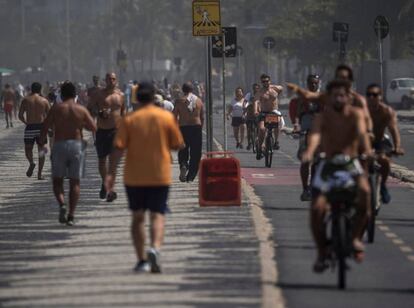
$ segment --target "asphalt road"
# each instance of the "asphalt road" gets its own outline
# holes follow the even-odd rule
[[[314,274],[311,269],[316,255],[309,227],[309,204],[298,200],[301,190],[299,175],[299,164],[296,158],[297,141],[285,135],[281,137],[281,149],[274,158],[275,165],[270,169],[264,168],[264,161],[257,161],[252,153],[242,150],[236,151],[236,156],[240,159],[244,178],[252,185],[256,193],[263,201],[265,213],[273,225],[276,260],[279,272],[278,284],[281,288],[288,307],[386,307],[397,306],[401,308],[414,306],[414,209],[411,201],[414,197],[414,188],[392,179],[389,186],[394,201],[388,206],[384,207],[380,213],[376,241],[372,246],[367,244],[366,261],[360,265],[350,262],[351,269],[348,275],[348,289],[344,291],[336,290],[336,274],[329,271],[321,275]],[[220,115],[215,115],[214,128],[215,137],[219,142],[223,141],[222,119]],[[408,141],[408,128],[403,130],[403,142],[407,153],[413,153],[414,143]],[[229,150],[235,149],[235,143],[229,126]],[[407,167],[412,167],[412,156],[398,162],[407,162]]]

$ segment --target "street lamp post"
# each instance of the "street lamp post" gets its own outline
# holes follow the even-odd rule
[[[66,25],[66,33],[67,61],[67,76],[69,80],[72,80],[72,75],[71,46],[70,27],[70,13],[69,0],[66,0],[65,5]]]

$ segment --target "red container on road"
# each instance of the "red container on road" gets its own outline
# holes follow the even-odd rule
[[[234,157],[232,153],[228,152],[212,152],[206,154],[206,157],[201,160],[199,174],[199,202],[201,207],[210,206],[241,206],[241,176],[239,160]]]

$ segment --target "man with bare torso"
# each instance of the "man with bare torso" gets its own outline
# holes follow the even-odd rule
[[[96,92],[96,95],[93,95],[88,105],[88,108],[92,115],[97,118],[96,144],[96,148],[99,161],[99,171],[102,181],[101,189],[99,195],[101,199],[105,199],[110,202],[114,201],[117,197],[116,192],[110,192],[107,194],[104,183],[105,178],[108,171],[108,160],[113,149],[113,142],[120,119],[124,116],[125,112],[124,97],[121,91],[117,87],[117,78],[115,73],[107,73],[105,79],[106,87]]]
[[[5,114],[6,124],[6,128],[13,127],[12,117],[13,113],[14,106],[15,106],[17,98],[15,92],[11,87],[9,84],[6,84],[1,96],[2,98],[3,105],[3,109]]]
[[[373,147],[377,155],[378,155],[377,160],[381,167],[380,171],[381,175],[381,185],[380,189],[382,202],[386,204],[391,201],[391,197],[386,186],[386,182],[390,172],[391,166],[390,167],[391,162],[387,152],[389,151],[399,155],[403,155],[404,151],[401,147],[401,140],[397,122],[397,117],[395,111],[390,107],[386,105],[383,101],[382,91],[380,86],[376,84],[372,84],[367,87],[366,96],[367,98],[369,111],[373,122],[373,132],[374,136]],[[384,137],[387,127],[392,137],[394,145],[394,147],[387,150],[388,141]]]
[[[314,272],[323,272],[327,267],[326,260],[327,254],[326,247],[325,220],[328,204],[326,194],[329,190],[331,183],[328,179],[332,176],[332,172],[336,170],[330,161],[339,154],[348,158],[343,171],[350,175],[357,185],[357,197],[355,203],[356,214],[352,232],[355,259],[360,262],[364,256],[361,238],[365,228],[370,208],[370,189],[367,177],[362,168],[358,159],[362,155],[368,157],[371,153],[371,148],[366,130],[366,124],[363,112],[358,108],[352,106],[353,97],[351,91],[349,81],[337,80],[327,84],[327,94],[330,99],[323,112],[315,117],[312,130],[309,136],[309,144],[302,156],[302,162],[309,162],[313,160],[314,154],[320,144],[322,151],[327,157],[319,163],[312,185],[313,191],[313,198],[311,208],[311,227],[318,250],[318,256],[314,268]]]
[[[193,85],[188,82],[183,85],[182,90],[185,95],[175,101],[175,107],[173,112],[179,124],[181,132],[184,138],[185,148],[179,151],[178,156],[180,167],[180,174],[179,178],[181,182],[193,182],[197,174],[202,152],[202,129],[204,121],[204,107],[200,98],[193,94]]]
[[[26,126],[24,134],[25,152],[26,157],[30,165],[26,173],[28,177],[32,176],[35,166],[33,159],[33,148],[36,141],[38,148],[39,163],[38,170],[38,180],[42,180],[42,172],[45,161],[45,154],[46,150],[45,146],[40,143],[40,135],[43,125],[43,123],[49,111],[50,107],[48,100],[44,98],[40,95],[42,88],[40,83],[35,82],[31,86],[31,94],[25,97],[22,102],[19,112],[19,120],[23,122]]]
[[[80,179],[83,167],[84,160],[82,136],[82,129],[85,128],[92,131],[96,131],[96,126],[87,109],[81,105],[75,102],[76,92],[76,87],[70,82],[64,82],[61,88],[62,103],[53,106],[43,124],[40,138],[43,145],[46,143],[46,138],[48,129],[54,127],[55,138],[52,153],[52,166],[53,188],[55,196],[60,206],[59,215],[59,223],[65,223],[71,227],[74,223],[74,215],[80,192]],[[63,180],[67,176],[70,182],[69,203],[69,211],[67,216],[67,209],[65,204]]]
[[[271,83],[270,76],[264,74],[261,76],[262,88],[256,93],[255,100],[255,114],[258,118],[258,136],[257,153],[256,157],[258,160],[262,158],[262,153],[263,145],[266,133],[265,122],[265,118],[267,114],[274,113],[281,115],[278,110],[279,100],[279,96],[283,90],[283,87],[279,85],[272,85]],[[277,128],[273,130],[275,140],[274,149],[279,150],[279,144],[278,140],[279,134],[279,129]]]

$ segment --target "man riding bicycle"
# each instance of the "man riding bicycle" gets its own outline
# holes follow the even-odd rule
[[[311,227],[318,251],[318,256],[314,266],[314,271],[320,273],[327,268],[326,259],[329,253],[326,248],[326,235],[324,219],[328,208],[328,203],[325,188],[332,184],[330,181],[333,171],[338,172],[332,165],[332,160],[339,155],[349,158],[347,164],[340,173],[345,176],[351,176],[356,186],[356,198],[354,204],[356,212],[352,232],[352,244],[356,261],[361,262],[364,257],[364,247],[361,240],[367,222],[370,206],[370,187],[367,177],[362,168],[358,159],[359,157],[371,155],[371,148],[369,140],[363,110],[352,106],[353,97],[351,91],[351,85],[348,81],[336,80],[329,83],[327,87],[327,96],[329,100],[325,107],[323,112],[315,117],[312,130],[309,136],[309,142],[307,150],[303,153],[302,158],[303,163],[312,161],[316,150],[320,146],[326,157],[318,165],[312,184],[313,200],[311,206]]]
[[[294,129],[294,133],[300,133],[299,146],[297,156],[299,160],[301,160],[303,152],[307,149],[307,136],[311,129],[315,115],[321,111],[322,109],[320,102],[314,102],[306,100],[299,96],[292,99],[289,104],[289,112]],[[311,190],[309,182],[309,175],[312,173],[311,179],[314,173],[314,164],[306,163],[301,163],[300,170],[303,191],[300,197],[301,201],[311,201]],[[307,87],[310,92],[318,92],[320,85],[320,76],[311,74],[307,78]]]
[[[256,95],[255,98],[255,114],[258,118],[258,135],[257,152],[256,157],[259,161],[262,157],[263,145],[266,133],[265,123],[265,119],[267,114],[275,113],[281,116],[281,114],[278,110],[279,100],[279,96],[283,90],[283,87],[279,85],[272,85],[271,82],[270,76],[263,74],[261,77],[262,87]],[[274,132],[274,149],[276,150],[280,149],[278,140],[279,132],[280,128],[277,128],[273,130]]]
[[[380,190],[382,202],[386,204],[391,201],[391,197],[386,186],[386,182],[390,172],[391,167],[391,163],[388,155],[392,152],[398,155],[403,155],[404,151],[401,147],[401,140],[397,122],[397,117],[395,111],[384,103],[381,87],[377,84],[372,84],[367,87],[366,95],[368,103],[368,107],[373,123],[373,135],[374,133],[373,147],[377,155],[377,161],[380,166],[381,182]],[[384,138],[384,134],[387,127],[392,137],[394,146],[393,148],[388,140]]]

